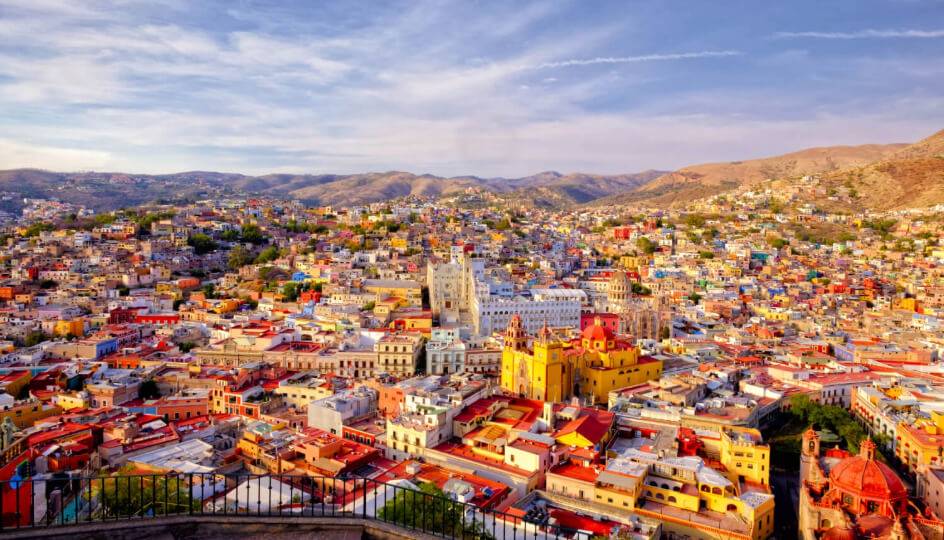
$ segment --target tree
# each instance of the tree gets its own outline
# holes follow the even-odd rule
[[[639,250],[646,254],[654,254],[658,247],[657,244],[645,236],[637,238],[636,245]]]
[[[240,233],[234,229],[227,229],[220,234],[220,238],[224,241],[229,242],[234,242],[240,239]]]
[[[685,217],[684,223],[690,228],[699,228],[703,227],[706,221],[705,217],[700,214],[690,214]]]
[[[851,452],[856,453],[861,442],[867,435],[859,423],[855,421],[850,412],[842,407],[834,405],[822,405],[810,399],[808,395],[800,394],[793,396],[790,400],[790,413],[805,423],[814,425],[821,429],[827,429],[837,434],[844,441],[847,448]]]
[[[161,395],[158,385],[153,379],[147,379],[139,385],[138,396],[141,399],[155,399],[160,397]]]
[[[95,510],[105,516],[113,517],[120,516],[137,517],[189,513],[193,509],[199,509],[201,501],[191,497],[190,489],[186,482],[176,476],[136,474],[132,466],[124,466],[118,473],[104,478],[100,481],[90,482],[90,491],[101,503],[101,507]]]
[[[228,265],[231,270],[236,270],[252,262],[252,255],[243,245],[236,245],[230,252],[228,258]]]
[[[25,337],[23,341],[25,347],[31,347],[43,342],[47,340],[48,336],[44,332],[40,331],[33,331],[28,333]]]
[[[287,282],[283,287],[282,293],[285,301],[289,302],[293,302],[297,300],[299,296],[299,290],[297,282]]]
[[[255,260],[255,264],[262,264],[273,261],[279,258],[279,251],[278,247],[274,246],[269,246],[261,251]]]
[[[46,232],[54,230],[55,227],[52,224],[44,222],[37,222],[30,225],[26,230],[24,236],[29,237],[33,237],[38,236],[42,232]]]
[[[637,282],[632,282],[631,287],[631,292],[636,295],[645,296],[651,295],[651,289],[645,286],[644,286]]]
[[[197,345],[194,343],[189,341],[178,343],[178,347],[182,353],[187,353],[194,349]]]
[[[265,243],[267,239],[263,234],[258,225],[252,224],[246,224],[241,227],[240,236],[243,242],[251,243],[257,245]]]
[[[202,287],[201,291],[206,299],[211,299],[216,298],[217,294],[216,295],[215,285],[212,283],[208,283]]]
[[[486,530],[482,521],[474,522],[465,518],[466,506],[448,498],[443,491],[431,483],[421,483],[418,490],[401,489],[376,513],[381,520],[395,523],[413,528],[420,528],[425,531],[446,537],[461,538],[468,540],[490,540],[494,537]]]
[[[772,247],[777,249],[781,249],[790,243],[788,241],[779,237],[775,237],[768,240],[768,244]]]
[[[194,248],[194,253],[202,255],[214,251],[217,247],[216,242],[211,239],[208,235],[201,233],[192,234],[188,239],[188,245]]]

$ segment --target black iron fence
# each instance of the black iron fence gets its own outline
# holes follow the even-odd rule
[[[536,506],[525,512],[514,509],[499,511],[484,505],[489,499],[489,493],[465,493],[454,498],[423,484],[419,488],[365,478],[340,478],[282,474],[250,474],[172,473],[168,474],[121,474],[91,477],[54,476],[0,482],[0,532],[19,529],[70,526],[112,521],[130,521],[185,516],[252,516],[285,518],[330,517],[360,518],[385,522],[404,529],[452,539],[487,540],[527,540],[581,537],[580,531],[563,529],[554,523],[545,508]]]

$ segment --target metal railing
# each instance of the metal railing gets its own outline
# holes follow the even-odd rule
[[[56,476],[0,482],[0,533],[11,530],[96,524],[102,522],[148,520],[169,517],[194,516],[237,516],[286,518],[357,518],[388,523],[409,531],[416,531],[444,538],[476,540],[542,540],[581,536],[577,530],[563,528],[552,523],[547,510],[539,507],[529,512],[501,511],[454,499],[424,486],[401,485],[361,477],[341,478],[283,474],[264,474],[169,473],[165,474],[119,474],[104,476]]]

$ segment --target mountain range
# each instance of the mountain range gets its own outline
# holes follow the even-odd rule
[[[672,171],[650,170],[631,174],[599,175],[581,173],[563,174],[551,171],[518,178],[445,177],[397,171],[342,175],[330,174],[272,174],[257,176],[199,171],[160,175],[91,172],[65,173],[33,169],[0,170],[0,187],[6,207],[22,205],[22,197],[54,198],[100,210],[105,210],[157,201],[173,202],[239,195],[264,195],[293,198],[316,205],[357,205],[412,195],[437,198],[454,196],[470,190],[486,192],[510,204],[549,208],[626,204],[659,207],[682,204],[708,196],[758,184],[770,180],[787,182],[805,175],[817,175],[825,187],[844,186],[857,192],[856,207],[883,210],[944,203],[944,130],[913,144],[879,144],[811,148],[777,156],[739,161],[699,164]]]

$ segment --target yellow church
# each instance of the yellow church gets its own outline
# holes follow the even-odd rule
[[[505,334],[501,372],[501,387],[510,393],[531,399],[560,402],[577,395],[593,403],[607,403],[609,391],[658,379],[662,372],[662,361],[647,357],[640,357],[639,347],[617,338],[598,318],[582,332],[580,338],[568,341],[560,340],[545,326],[528,348],[529,339],[520,317],[516,315],[511,320]]]

